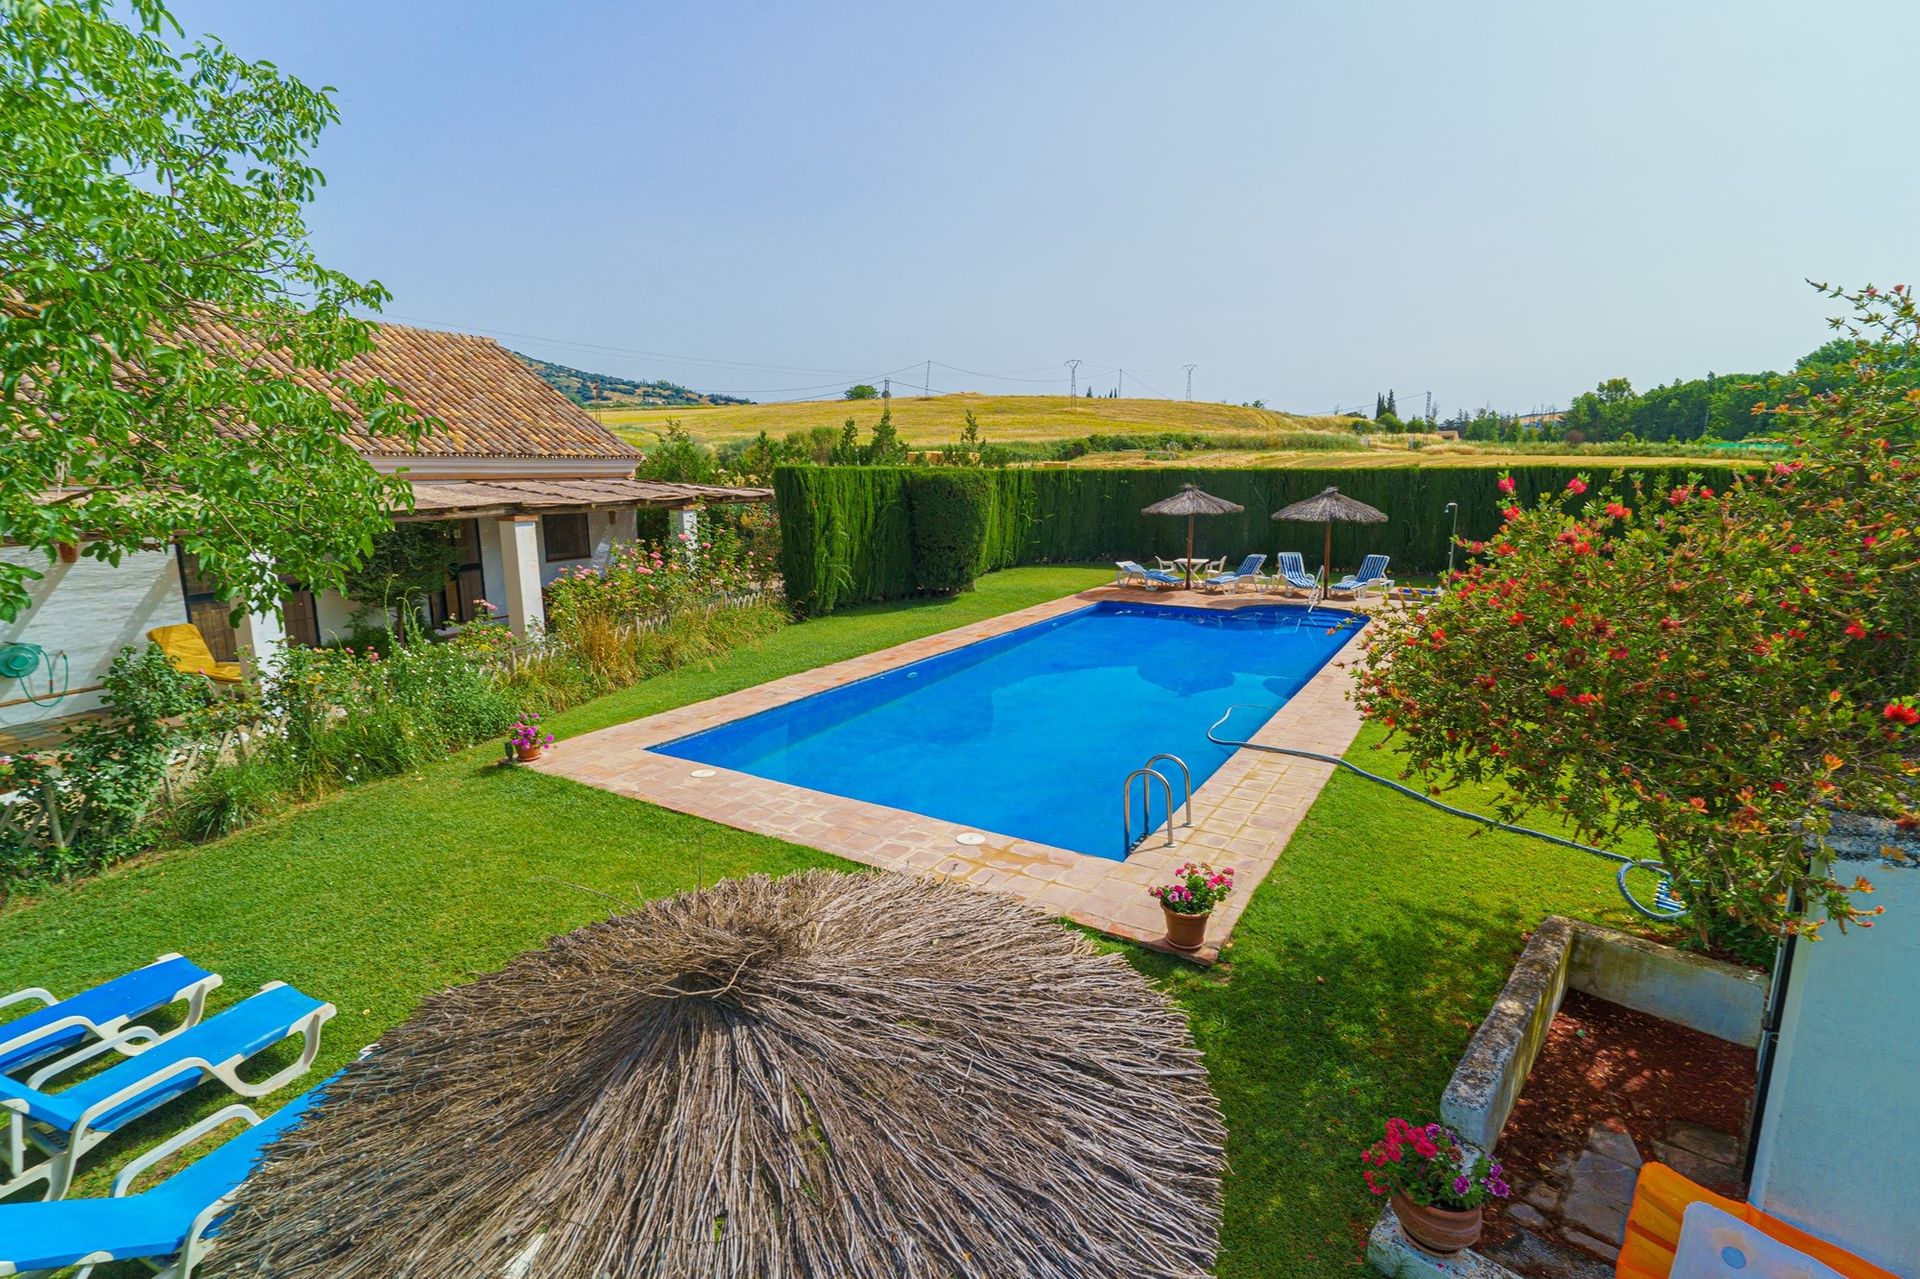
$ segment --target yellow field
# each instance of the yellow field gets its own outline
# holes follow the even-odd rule
[[[1334,448],[1216,449],[1150,457],[1143,451],[1090,454],[1069,462],[1030,465],[1092,467],[1410,467],[1551,464],[1588,466],[1600,471],[1614,465],[1681,468],[1707,460],[1696,457],[1615,457],[1585,449],[1557,453],[1508,451],[1498,445],[1440,441],[1436,436],[1423,437],[1420,448],[1409,447],[1412,437],[1388,434],[1362,437],[1356,419],[1296,415],[1241,406],[1156,399],[1073,399],[1063,396],[1000,396],[966,393],[923,398],[900,396],[892,401],[894,425],[909,446],[935,449],[955,442],[971,409],[987,443],[1041,443],[1104,433],[1191,432],[1216,436],[1270,437],[1290,432],[1320,432]],[[776,439],[823,425],[836,430],[851,416],[864,440],[881,415],[881,402],[836,400],[740,406],[589,410],[628,442],[644,448],[658,441],[671,421],[707,445],[753,437],[763,430]]]
[[[1413,450],[1390,446],[1344,451],[1293,450],[1259,451],[1195,451],[1170,458],[1159,454],[1150,459],[1144,451],[1090,454],[1068,462],[1042,462],[1027,464],[1038,467],[1094,467],[1339,468],[1561,465],[1583,467],[1603,473],[1617,466],[1639,469],[1674,468],[1726,463],[1698,457],[1656,457],[1624,456],[1577,450],[1561,453],[1501,451],[1497,445],[1477,446],[1470,445]]]
[[[927,448],[954,441],[964,427],[964,413],[974,412],[987,442],[1044,442],[1100,433],[1154,431],[1255,434],[1324,429],[1351,436],[1351,419],[1299,416],[1241,406],[1157,399],[1071,399],[1065,396],[1003,396],[966,393],[923,398],[899,396],[892,401],[893,425],[907,444]],[[595,417],[640,447],[659,439],[671,419],[698,440],[711,444],[753,437],[763,430],[775,438],[822,425],[837,429],[852,416],[864,437],[881,416],[881,402],[836,400],[739,406],[594,410]]]

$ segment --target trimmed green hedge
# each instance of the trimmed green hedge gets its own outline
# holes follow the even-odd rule
[[[898,598],[924,589],[952,590],[950,565],[916,574],[917,547],[971,540],[971,520],[983,523],[976,572],[1021,565],[1135,559],[1184,553],[1186,521],[1140,513],[1189,482],[1246,507],[1242,514],[1197,520],[1195,552],[1235,560],[1248,553],[1300,550],[1311,570],[1319,564],[1323,535],[1319,526],[1272,522],[1270,513],[1330,486],[1389,514],[1385,525],[1335,525],[1332,556],[1339,570],[1351,570],[1367,552],[1386,553],[1401,574],[1432,574],[1444,571],[1452,525],[1445,504],[1458,503],[1460,536],[1471,540],[1489,538],[1500,524],[1499,467],[1413,467],[1333,469],[1062,468],[965,471],[936,468],[779,467],[774,481],[783,529],[783,562],[788,597],[805,612],[819,616],[845,604]],[[1617,470],[1676,480],[1691,473],[1720,488],[1736,473],[1727,466],[1649,469],[1609,457],[1588,468],[1548,465],[1511,467],[1523,505],[1543,492],[1558,492],[1577,473],[1601,485]],[[942,488],[937,528],[918,529],[918,512],[934,509],[913,490],[926,477],[979,476],[979,486]],[[963,487],[965,531],[945,525]]]
[[[923,592],[948,594],[971,589],[985,562],[989,516],[994,491],[993,474],[985,470],[947,468],[917,471],[910,476],[908,485],[913,542],[913,569],[917,588]]]

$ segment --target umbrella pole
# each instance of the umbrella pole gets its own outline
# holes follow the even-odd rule
[[[1190,513],[1186,547],[1186,560],[1183,566],[1185,570],[1185,588],[1190,590],[1192,585],[1192,565],[1194,549],[1194,517]]]
[[[1325,542],[1323,554],[1323,591],[1331,585],[1331,519],[1325,523]]]

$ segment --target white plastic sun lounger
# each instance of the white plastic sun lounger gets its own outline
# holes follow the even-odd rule
[[[45,988],[28,988],[0,997],[0,1009],[36,1002],[41,1006],[0,1023],[0,1075],[11,1074],[44,1059],[94,1040],[114,1039],[134,1029],[134,1021],[181,1000],[188,1004],[181,1023],[171,1034],[197,1025],[203,1016],[206,997],[222,980],[177,954],[165,954],[154,961],[62,1001]],[[144,1043],[163,1037],[146,1029]],[[123,1040],[136,1051],[142,1038]]]
[[[240,1097],[266,1097],[307,1072],[318,1052],[322,1025],[336,1013],[333,1005],[315,1000],[284,983],[269,983],[261,991],[192,1027],[152,1044],[134,1055],[56,1093],[42,1090],[49,1077],[124,1046],[125,1037],[104,1040],[38,1071],[24,1083],[0,1076],[0,1109],[7,1112],[7,1133],[1,1151],[9,1178],[0,1185],[0,1200],[36,1183],[45,1182],[44,1198],[55,1201],[66,1195],[80,1159],[127,1124],[196,1088],[205,1078],[217,1079]],[[297,1033],[304,1041],[297,1061],[259,1084],[249,1083],[236,1072],[246,1061]],[[29,1142],[47,1156],[29,1166],[27,1152]]]
[[[268,1146],[307,1115],[335,1076],[289,1102],[264,1122],[249,1106],[234,1104],[217,1111],[127,1165],[116,1178],[111,1197],[0,1205],[0,1275],[39,1279],[67,1267],[80,1267],[74,1279],[87,1279],[95,1265],[141,1259],[157,1270],[159,1279],[188,1279],[214,1245],[218,1225],[236,1192]],[[221,1128],[238,1121],[249,1127],[148,1191],[128,1193],[143,1174]]]

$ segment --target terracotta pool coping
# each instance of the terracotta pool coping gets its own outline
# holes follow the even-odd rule
[[[530,767],[730,826],[794,842],[874,867],[935,876],[998,892],[1117,937],[1166,950],[1160,909],[1146,892],[1190,858],[1234,866],[1238,891],[1214,913],[1199,961],[1214,961],[1241,914],[1334,769],[1327,763],[1239,749],[1194,793],[1192,826],[1177,828],[1173,848],[1150,838],[1123,861],[1095,857],[928,816],[854,800],[656,753],[655,745],[1085,607],[1100,600],[1148,601],[1219,610],[1290,602],[1260,595],[1208,596],[1182,591],[1173,596],[1105,586],[563,741]],[[1350,700],[1352,637],[1250,740],[1339,756],[1351,745],[1362,720]],[[985,836],[973,847],[955,842],[962,833]]]

